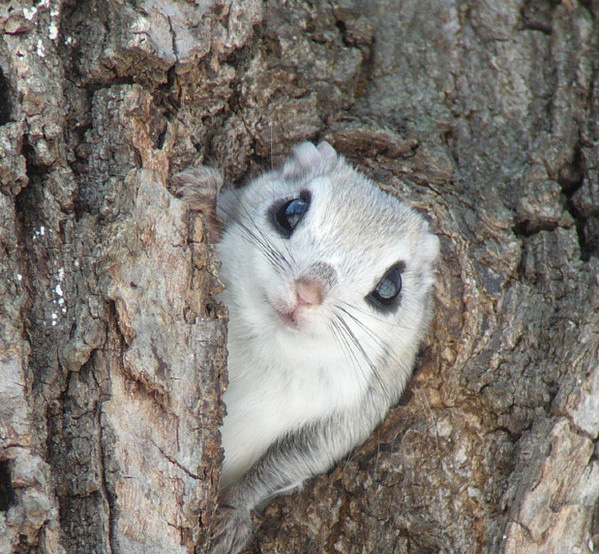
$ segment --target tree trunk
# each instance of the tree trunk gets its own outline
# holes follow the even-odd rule
[[[226,381],[226,311],[210,298],[219,290],[218,268],[201,219],[190,214],[175,195],[169,176],[189,165],[208,162],[223,168],[229,187],[280,161],[297,141],[327,139],[374,180],[430,213],[443,244],[433,328],[405,398],[370,439],[328,475],[318,477],[300,493],[274,501],[266,510],[250,552],[322,553],[581,553],[599,550],[599,466],[595,446],[599,432],[599,6],[597,0],[418,1],[372,2],[366,0],[298,1],[39,0],[0,4],[0,463],[0,553],[203,553],[216,503],[220,456],[218,428],[224,410],[219,398]]]

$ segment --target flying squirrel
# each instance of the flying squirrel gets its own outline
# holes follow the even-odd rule
[[[440,243],[421,214],[356,171],[330,144],[305,142],[297,146],[282,167],[267,172],[240,189],[219,190],[223,179],[218,171],[205,167],[194,167],[175,176],[182,195],[192,209],[206,211],[206,200],[217,193],[212,235],[221,265],[220,276],[226,287],[217,297],[227,306],[229,314],[227,349],[229,384],[223,398],[227,411],[221,430],[224,452],[219,513],[213,533],[211,554],[237,554],[252,537],[251,511],[265,505],[272,497],[298,489],[307,479],[326,471],[368,437],[398,401],[411,374],[417,352],[431,321],[434,268]]]

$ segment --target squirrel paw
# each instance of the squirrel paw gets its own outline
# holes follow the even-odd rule
[[[214,243],[219,241],[222,231],[222,227],[216,216],[216,205],[218,196],[223,183],[223,178],[221,173],[216,169],[205,166],[195,166],[187,169],[174,175],[171,180],[177,187],[177,195],[181,197],[188,205],[192,210],[203,213],[206,217],[210,242]]]
[[[236,554],[242,550],[248,543],[252,535],[252,521],[249,512],[228,506],[221,506],[218,511],[217,516],[217,522],[212,535],[210,554]]]
[[[216,200],[222,186],[223,180],[222,174],[216,169],[206,166],[197,166],[189,168],[174,175],[171,180],[178,188],[177,194],[182,197],[190,206],[193,210],[200,211],[214,208]]]

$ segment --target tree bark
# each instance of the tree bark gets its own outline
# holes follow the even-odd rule
[[[282,160],[297,141],[326,139],[378,183],[430,213],[442,242],[435,320],[416,373],[402,401],[369,440],[327,475],[318,477],[300,493],[276,500],[267,508],[249,552],[406,553],[590,553],[599,549],[599,466],[596,448],[599,431],[599,4],[597,0],[464,2],[278,1],[46,0],[0,4],[0,527],[0,553],[166,553],[204,551],[216,503],[220,457],[218,427],[224,411],[219,397],[226,384],[226,310],[211,299],[220,289],[217,264],[201,217],[190,214],[176,195],[169,176],[192,164],[209,163],[222,167],[229,187]]]

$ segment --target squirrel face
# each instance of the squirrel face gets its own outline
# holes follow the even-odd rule
[[[325,142],[316,147],[309,142],[296,147],[294,154],[280,170],[267,173],[242,189],[221,195],[218,208],[225,230],[216,252],[223,263],[221,274],[227,288],[221,297],[232,313],[230,328],[235,337],[256,339],[278,360],[301,366],[303,361],[312,367],[326,367],[328,371],[343,371],[361,390],[385,367],[394,365],[409,373],[403,354],[417,347],[428,324],[428,299],[433,280],[433,265],[438,253],[438,240],[422,216],[397,198],[383,191],[355,170]]]

